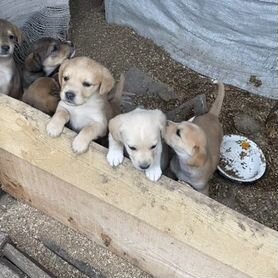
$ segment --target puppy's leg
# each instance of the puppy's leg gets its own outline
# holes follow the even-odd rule
[[[70,116],[69,112],[65,109],[61,107],[58,106],[56,111],[55,113],[48,124],[47,123],[47,127],[46,127],[48,135],[52,137],[56,137],[60,135],[61,134],[66,123],[70,120]]]
[[[162,174],[161,165],[161,156],[162,148],[160,145],[160,148],[158,148],[154,161],[150,167],[145,171],[146,176],[152,181],[156,181],[160,178]]]
[[[123,144],[114,140],[114,139],[110,132],[109,135],[109,149],[107,155],[107,160],[112,167],[115,166],[117,166],[123,162],[124,156],[123,154],[124,148]]]
[[[94,122],[91,125],[86,127],[82,129],[79,133],[74,139],[72,144],[72,148],[74,152],[80,154],[86,152],[89,147],[91,141],[103,136],[104,136],[107,130],[107,125],[103,124],[105,123]]]

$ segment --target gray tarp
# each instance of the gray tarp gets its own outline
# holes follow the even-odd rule
[[[159,45],[165,48],[175,60],[204,75],[215,78],[257,94],[278,99],[278,68],[277,64],[278,46],[278,0],[137,0],[105,0],[106,16],[108,22],[132,27],[140,34],[151,39]]]

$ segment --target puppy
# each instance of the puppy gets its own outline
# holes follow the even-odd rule
[[[14,98],[20,99],[23,93],[20,73],[18,68],[13,58],[14,49],[16,44],[20,44],[22,40],[22,34],[18,27],[7,21],[0,18],[0,93],[8,95]]]
[[[42,77],[40,78],[39,78],[30,85],[28,89],[24,90],[24,95],[23,93],[22,101],[28,104],[33,107],[34,107],[47,114],[52,116],[55,112],[57,107],[60,100],[60,88],[58,84],[55,80],[54,78],[46,77]]]
[[[69,121],[71,127],[79,133],[75,138],[72,145],[73,151],[77,153],[82,153],[87,150],[91,141],[106,135],[107,131],[108,120],[114,115],[113,106],[107,101],[107,95],[114,86],[114,79],[108,69],[90,58],[84,57],[77,57],[72,59],[64,61],[59,70],[59,81],[61,86],[60,101],[53,117],[47,126],[47,133],[53,137],[59,136],[62,132],[65,124]]]
[[[218,117],[220,113],[225,93],[223,83],[218,83],[218,95],[209,112],[203,115],[195,117],[192,121],[177,123],[168,121],[164,138],[167,144],[174,150],[175,154],[171,160],[170,167],[172,171],[178,179],[189,183],[192,187],[208,196],[208,181],[216,169],[219,162],[220,148],[223,136],[223,130]]]
[[[30,54],[26,58],[24,64],[23,70],[24,88],[26,88],[37,79],[40,77],[44,77],[51,76],[59,67],[63,62],[65,60],[74,56],[75,50],[73,44],[70,42],[64,42],[57,39],[46,37],[48,38],[42,38],[36,41],[33,46]]]
[[[161,164],[162,144],[161,135],[164,131],[166,124],[166,116],[159,110],[147,110],[138,108],[130,112],[116,116],[116,117],[110,120],[109,125],[109,150],[107,156],[107,160],[111,166],[117,166],[122,162],[124,157],[123,153],[125,148],[135,168],[145,172],[146,176],[153,181],[157,181],[160,177],[162,173]]]

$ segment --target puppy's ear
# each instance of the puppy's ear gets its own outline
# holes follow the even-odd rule
[[[166,115],[161,111],[157,109],[156,111],[155,109],[156,116],[157,114],[157,119],[159,124],[159,128],[161,132],[162,137],[164,137],[165,133],[166,126],[167,120]]]
[[[22,43],[23,38],[23,34],[22,32],[17,26],[13,25],[13,32],[16,37],[16,40],[19,45]]]
[[[103,66],[102,73],[102,78],[99,92],[101,96],[102,95],[107,94],[109,92],[110,92],[113,87],[115,83],[115,81],[112,75],[109,70],[104,67]]]
[[[123,123],[122,119],[122,115],[119,115],[113,118],[109,121],[109,131],[114,139],[115,140],[119,142],[123,141],[122,140],[122,123]]]
[[[42,67],[41,60],[39,54],[31,52],[26,58],[25,61],[25,67],[28,71],[33,72],[38,72],[42,71]]]
[[[58,78],[60,86],[62,85],[63,74],[66,67],[69,61],[69,59],[66,59],[61,65],[59,69],[58,76]]]
[[[205,149],[199,146],[195,145],[192,150],[192,158],[188,161],[188,165],[195,167],[200,167],[204,165],[207,160],[207,153]]]

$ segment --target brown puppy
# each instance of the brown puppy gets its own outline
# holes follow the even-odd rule
[[[18,99],[20,99],[23,93],[21,81],[20,73],[13,58],[14,49],[16,44],[20,44],[22,39],[22,34],[18,27],[7,21],[0,18],[0,93],[2,93]]]
[[[60,99],[59,92],[60,94],[60,88],[58,84],[55,80],[54,78],[46,77],[43,77],[39,78],[30,85],[24,92],[22,99],[22,101],[42,111],[43,112],[52,116],[55,112]]]
[[[112,105],[108,102],[107,95],[114,86],[114,79],[108,69],[90,58],[84,57],[77,57],[66,61],[61,66],[59,72],[59,81],[61,86],[61,90],[60,94],[61,100],[58,105],[56,112],[47,126],[47,133],[53,137],[59,136],[62,132],[65,124],[69,121],[72,128],[79,133],[75,138],[72,145],[73,151],[77,153],[82,153],[87,150],[91,141],[106,135],[107,131],[108,120],[112,117],[114,113]]]
[[[73,44],[70,42],[63,42],[57,39],[51,38],[41,38],[35,42],[32,49],[30,54],[26,57],[23,69],[24,88],[30,87],[28,86],[40,77],[44,77],[51,76],[67,58],[73,57],[75,52]]]
[[[165,134],[165,140],[168,145],[173,148],[175,154],[171,161],[170,167],[172,171],[178,179],[189,183],[192,187],[208,196],[208,181],[216,169],[219,161],[220,147],[223,136],[223,130],[218,118],[220,113],[225,93],[223,83],[218,83],[218,95],[209,112],[203,115],[196,117],[190,123],[190,121],[178,123],[168,121]]]

